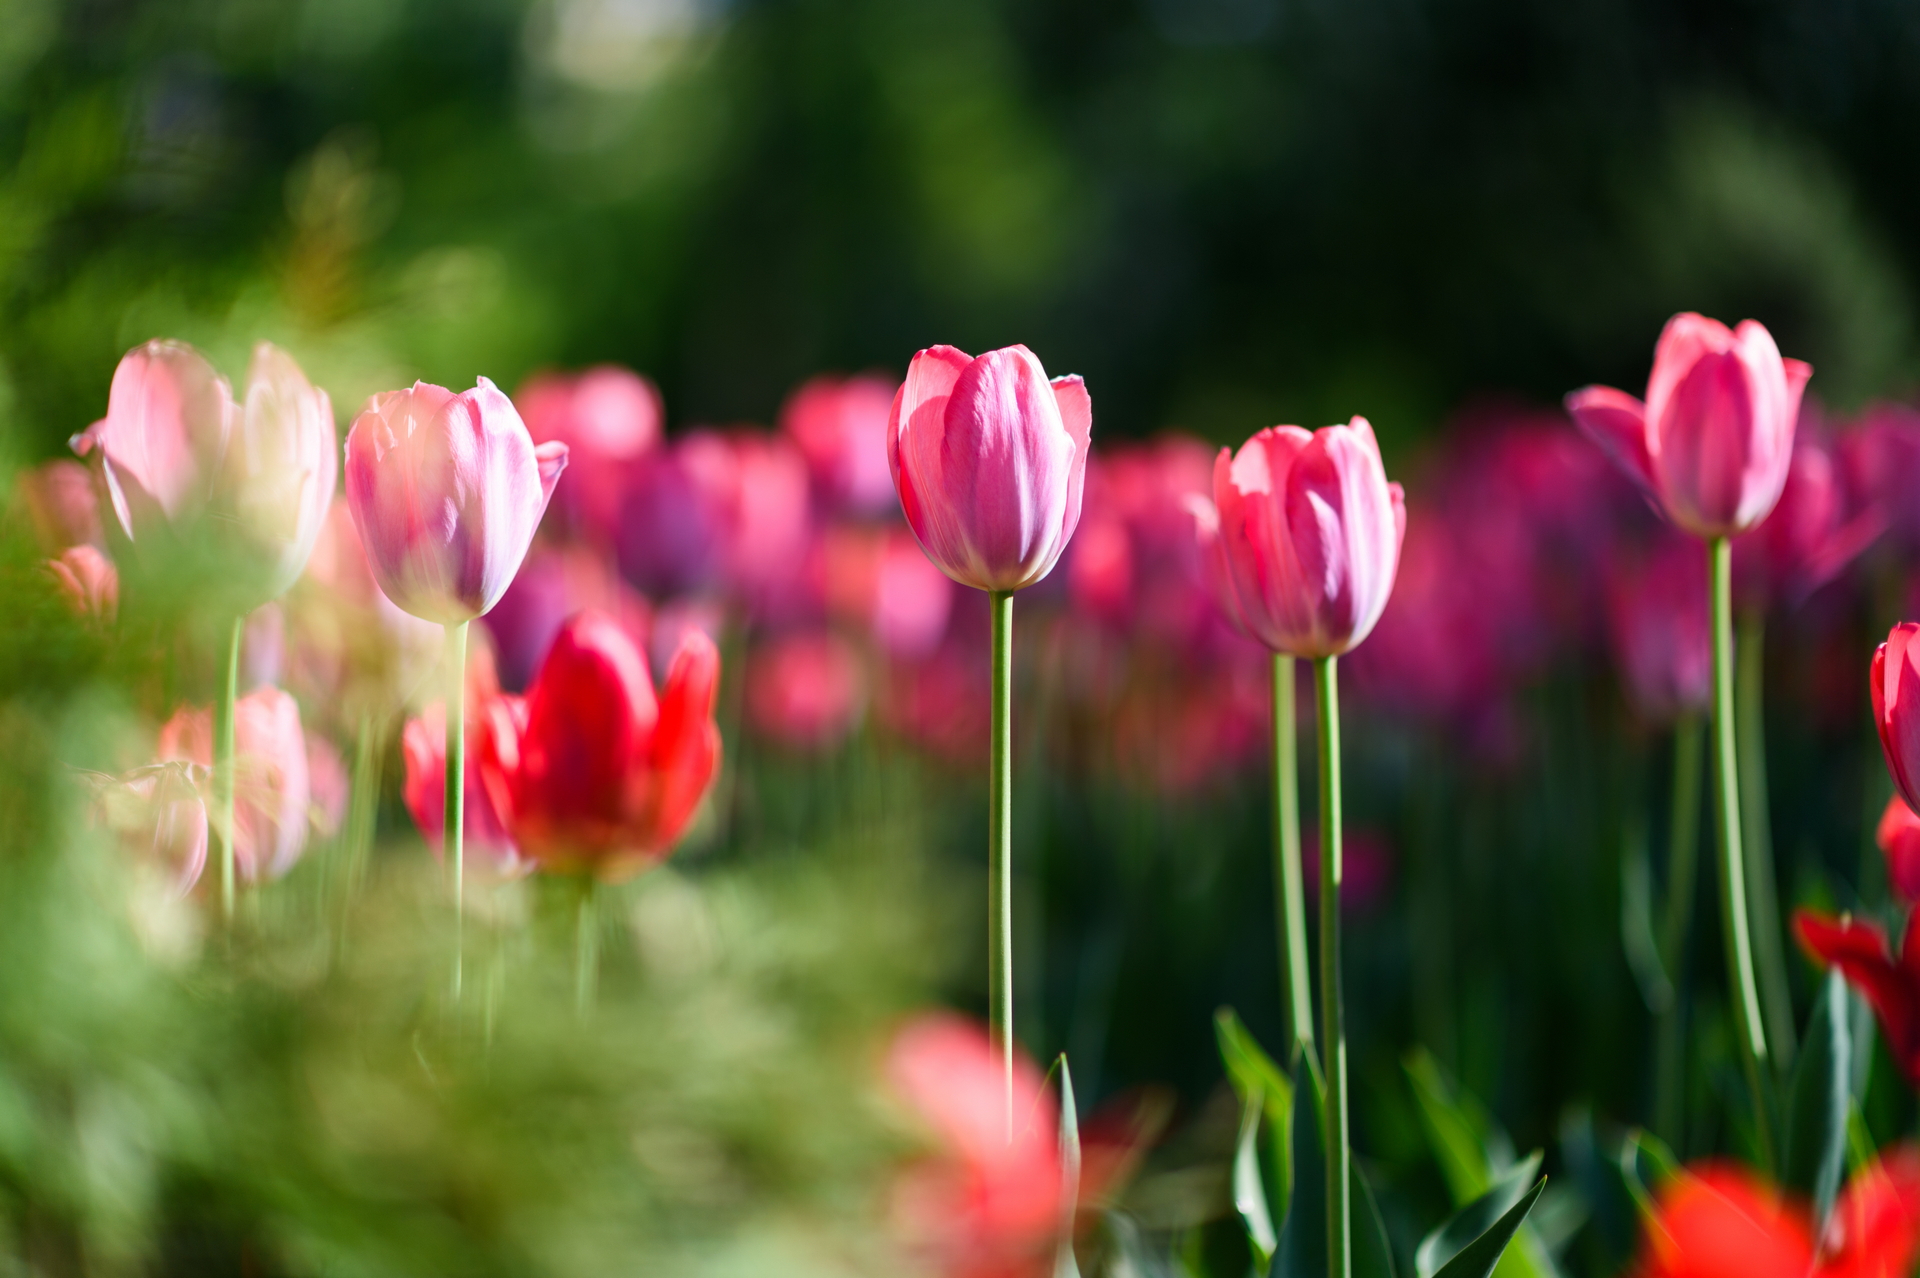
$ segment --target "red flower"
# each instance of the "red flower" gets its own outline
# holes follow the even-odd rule
[[[1876,925],[1847,916],[1837,918],[1802,909],[1795,914],[1795,930],[1804,948],[1817,962],[1838,968],[1847,981],[1863,994],[1876,1012],[1889,1048],[1911,1079],[1920,1083],[1920,928],[1908,926],[1899,959],[1892,957],[1884,931]]]
[[[1890,799],[1876,830],[1876,842],[1885,857],[1890,882],[1897,894],[1910,905],[1920,901],[1920,818],[1898,794]]]
[[[481,762],[487,736],[500,724],[518,725],[524,722],[524,699],[501,693],[490,663],[480,660],[469,664],[464,689],[467,705],[467,747],[464,785],[463,850],[467,865],[495,878],[511,878],[530,870],[495,809],[482,777]],[[442,855],[445,809],[446,753],[446,703],[434,702],[424,707],[421,716],[406,723],[401,736],[405,769],[403,796],[409,812],[436,857]]]
[[[1912,1272],[1916,1249],[1920,1242],[1920,1152],[1908,1145],[1892,1150],[1855,1176],[1837,1202],[1821,1243],[1822,1256],[1818,1271],[1824,1278],[1906,1278]]]
[[[1920,647],[1913,642],[1920,634],[1920,624],[1905,622],[1893,627],[1886,642],[1877,649],[1870,670],[1870,692],[1873,711],[1887,766],[1902,796],[1909,805],[1920,809]]]
[[[488,795],[523,853],[548,870],[588,870],[604,878],[625,877],[663,858],[682,833],[718,768],[722,742],[712,714],[719,676],[719,652],[705,634],[692,629],[683,637],[660,695],[656,696],[644,656],[617,620],[603,613],[586,610],[564,625],[524,701],[524,719],[504,697],[485,706],[485,729],[478,753]]]

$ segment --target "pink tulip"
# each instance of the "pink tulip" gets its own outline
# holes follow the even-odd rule
[[[1212,655],[1226,635],[1219,621],[1238,625],[1218,609],[1212,573],[1222,568],[1217,550],[1217,511],[1211,512],[1213,449],[1194,438],[1168,434],[1145,444],[1123,444],[1089,458],[1083,521],[1066,559],[1068,591],[1076,607],[1116,629],[1166,643],[1185,656]],[[1213,531],[1204,547],[1196,538],[1196,510]]]
[[[375,396],[356,419],[347,439],[346,491],[357,530],[376,579],[387,596],[407,612],[430,621],[453,625],[487,613],[500,598],[516,574],[568,458],[567,445],[556,441],[536,446],[509,399],[484,377],[475,388],[459,395],[427,383]]]
[[[209,836],[207,811],[201,794],[206,780],[204,770],[178,761],[141,767],[121,777],[97,777],[96,798],[100,822],[119,837],[124,847],[137,860],[156,870],[179,897],[184,897],[199,879],[206,865]]]
[[[1610,594],[1610,624],[1627,691],[1638,710],[1654,722],[1668,721],[1680,713],[1705,709],[1710,697],[1712,674],[1706,562],[1697,544],[1669,537],[1638,569],[1613,573]]]
[[[235,419],[215,489],[213,504],[222,518],[222,535],[237,538],[236,557],[243,563],[257,602],[280,597],[301,574],[324,525],[337,489],[338,443],[331,404],[325,392],[312,386],[292,358],[270,343],[256,345],[249,368],[245,400]]]
[[[864,677],[857,655],[845,641],[831,631],[793,633],[769,641],[754,652],[748,660],[745,693],[747,714],[756,731],[793,750],[820,751],[838,746],[857,726],[864,702]]]
[[[62,598],[77,616],[97,623],[110,624],[116,615],[118,600],[118,576],[114,564],[100,551],[89,543],[70,547],[57,557],[47,561],[46,565]]]
[[[75,453],[94,459],[121,531],[137,544],[163,527],[198,517],[207,504],[226,449],[236,412],[229,385],[196,350],[182,342],[154,340],[134,349],[121,359],[111,383],[107,416],[70,441]]]
[[[91,475],[83,464],[63,457],[20,472],[16,477],[16,498],[42,547],[51,554],[81,544],[103,545],[98,499]]]
[[[888,423],[888,462],[907,522],[935,564],[959,584],[994,592],[1019,590],[1048,576],[1079,524],[1091,425],[1091,403],[1081,378],[1070,376],[1048,382],[1040,361],[1023,345],[971,357],[948,345],[919,351],[893,404]]]
[[[1775,603],[1796,603],[1837,575],[1887,527],[1879,503],[1849,501],[1844,479],[1824,443],[1803,434],[1795,443],[1787,479],[1776,507],[1762,523],[1733,543],[1734,588],[1746,607],[1764,608]]]
[[[1327,427],[1312,433],[1291,425],[1259,431],[1236,455],[1224,448],[1214,463],[1214,500],[1220,520],[1220,541],[1243,623],[1259,640],[1275,651],[1314,658],[1344,654],[1365,639],[1377,622],[1392,591],[1405,527],[1404,499],[1400,486],[1388,482],[1371,426],[1357,416],[1348,425]]]
[[[305,848],[309,821],[310,786],[305,740],[298,707],[291,696],[278,688],[262,687],[235,702],[235,813],[234,852],[238,873],[245,879],[279,878],[292,868]],[[181,708],[160,730],[159,753],[163,760],[182,760],[210,768],[212,755],[212,714],[207,708]]]
[[[577,533],[589,533],[599,542],[610,543],[616,534],[621,500],[631,465],[660,445],[664,409],[659,391],[647,378],[617,365],[600,365],[575,375],[547,373],[528,380],[515,399],[535,444],[558,441],[568,447],[568,475],[555,491],[556,501],[567,525]]]
[[[888,419],[897,386],[890,378],[867,374],[843,379],[821,375],[804,383],[792,393],[781,410],[778,427],[797,444],[812,477],[815,491],[828,507],[866,514],[884,513],[893,505],[894,493],[887,462]]]
[[[343,758],[331,741],[316,732],[307,732],[306,743],[310,801],[309,814],[312,833],[327,840],[338,834],[344,824],[351,798],[351,782]]]
[[[1870,668],[1870,691],[1871,703],[1887,767],[1908,807],[1920,810],[1920,642],[1920,624],[1904,622],[1893,627],[1885,643],[1877,649]]]
[[[1668,321],[1658,342],[1645,402],[1610,387],[1592,386],[1567,396],[1567,408],[1581,427],[1641,485],[1676,526],[1707,539],[1737,535],[1758,525],[1772,510],[1786,481],[1801,397],[1812,370],[1806,363],[1781,357],[1770,333],[1757,321],[1745,320],[1734,330],[1697,314],[1681,313]]]
[[[897,527],[841,526],[828,528],[817,542],[812,570],[818,581],[818,591],[829,613],[869,632],[884,651],[901,656],[922,656],[936,647],[945,633],[952,605],[953,583],[930,562],[910,533]]]

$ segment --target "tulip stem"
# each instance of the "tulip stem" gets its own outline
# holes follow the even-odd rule
[[[1728,538],[1715,537],[1709,547],[1712,626],[1714,777],[1715,803],[1720,850],[1719,875],[1731,999],[1734,1006],[1739,1044],[1754,1108],[1755,1133],[1760,1160],[1769,1171],[1775,1170],[1775,1154],[1765,1077],[1768,1055],[1752,952],[1742,842],[1734,709],[1734,661],[1730,578],[1731,548]]]
[[[590,1013],[596,1000],[599,954],[596,879],[584,875],[577,904],[576,936],[575,1006],[577,1015],[584,1020]]]
[[[464,950],[464,879],[463,848],[465,753],[465,668],[469,621],[446,625],[448,662],[451,684],[446,705],[443,842],[451,869],[455,918],[455,952],[452,994],[456,1005],[461,997]]]
[[[1764,615],[1757,610],[1743,610],[1735,626],[1735,723],[1750,916],[1767,1037],[1774,1054],[1776,1071],[1782,1078],[1790,1073],[1796,1048],[1794,1018],[1783,943],[1775,867],[1770,832],[1764,718]]]
[[[1300,845],[1296,718],[1295,711],[1295,657],[1277,652],[1272,656],[1272,765],[1274,770],[1273,849],[1275,860],[1276,904],[1280,941],[1280,975],[1286,999],[1292,1037],[1310,1057],[1315,1052]]]
[[[1330,1278],[1351,1278],[1349,1139],[1346,1093],[1346,1046],[1344,1036],[1340,946],[1339,896],[1342,877],[1342,834],[1339,718],[1336,657],[1314,658],[1318,720],[1320,857],[1320,958],[1322,1041],[1326,1051],[1327,1245]]]
[[[1010,1142],[1014,1132],[1012,899],[1010,871],[1012,824],[1012,797],[1010,701],[1013,592],[994,591],[990,592],[992,672],[991,679],[988,875],[989,912],[988,939],[990,1024],[1003,1061],[1005,1133]]]
[[[231,628],[224,677],[216,707],[214,731],[212,781],[214,786],[215,834],[219,841],[221,907],[223,920],[230,925],[235,911],[236,868],[235,835],[236,804],[235,749],[235,708],[237,699],[239,667],[246,619],[243,614],[234,618]]]
[[[1702,760],[1702,725],[1698,713],[1686,712],[1675,725],[1673,741],[1673,769],[1664,918],[1660,936],[1661,959],[1675,995],[1661,1018],[1657,1039],[1654,1130],[1674,1148],[1680,1149],[1684,1079],[1684,951],[1693,909],[1697,877],[1700,783]]]

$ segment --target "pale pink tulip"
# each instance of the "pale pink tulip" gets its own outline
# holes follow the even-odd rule
[[[500,599],[521,564],[568,457],[567,445],[556,441],[536,446],[510,400],[484,377],[473,389],[458,395],[429,383],[375,396],[354,422],[347,441],[346,489],[353,517],[375,577],[388,597],[414,616],[453,625],[484,614]]]
[[[276,687],[261,687],[235,702],[235,828],[233,842],[237,871],[243,879],[279,878],[293,867],[307,844],[310,790],[306,745],[298,707],[292,697]],[[212,713],[206,708],[182,707],[161,729],[158,752],[163,760],[182,760],[210,768],[212,753]]]
[[[178,896],[184,897],[199,879],[206,865],[209,839],[208,817],[202,793],[206,780],[205,770],[177,761],[141,767],[120,777],[96,776],[96,798],[100,822],[117,835],[131,856],[155,870]]]
[[[196,350],[182,342],[155,340],[134,349],[121,359],[111,383],[107,416],[69,441],[76,453],[94,460],[121,531],[137,544],[160,528],[197,518],[204,510],[226,451],[236,410],[229,385]]]
[[[1735,329],[1691,312],[1669,319],[1658,342],[1645,402],[1611,387],[1591,386],[1567,396],[1567,407],[1579,425],[1641,485],[1676,526],[1705,539],[1732,536],[1757,526],[1771,512],[1786,482],[1801,397],[1812,369],[1801,361],[1782,358],[1769,331],[1755,320],[1745,320]]]
[[[112,623],[118,604],[118,574],[113,562],[93,545],[81,544],[70,547],[58,556],[47,561],[47,567],[63,599],[77,616],[99,623]]]
[[[302,573],[325,522],[338,485],[338,443],[331,404],[326,392],[312,386],[291,356],[264,341],[253,349],[243,404],[234,424],[215,488],[214,504],[223,521],[221,533],[238,539],[234,551],[258,602],[280,597]]]
[[[1025,346],[1012,346],[971,357],[951,346],[934,346],[915,355],[889,416],[887,440],[889,465],[907,522],[935,564],[960,584],[995,592],[1019,590],[1048,576],[1079,524],[1092,417],[1091,402],[1081,378],[1068,376],[1049,383],[1040,361]]]

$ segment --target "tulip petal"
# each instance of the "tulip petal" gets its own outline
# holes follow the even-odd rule
[[[1082,508],[1085,464],[1089,454],[1092,419],[1091,399],[1082,378],[1077,375],[1067,375],[1051,381],[1062,422],[1075,445],[1075,460],[1068,483],[1066,511],[1059,538],[1062,547],[1071,539],[1078,526]]]
[[[684,636],[670,666],[660,704],[660,717],[652,745],[652,763],[657,775],[654,846],[649,851],[663,850],[677,840],[705,793],[720,761],[721,738],[712,717],[721,669],[718,650],[709,636],[693,629]]]
[[[543,498],[542,509],[551,499],[559,479],[566,468],[569,458],[569,445],[563,442],[552,441],[535,446],[534,452]]]
[[[1877,650],[1871,669],[1873,708],[1887,766],[1900,791],[1910,805],[1920,811],[1920,671],[1914,664],[1920,653],[1913,640],[1920,635],[1920,625],[1904,622],[1892,629],[1885,644]]]
[[[1656,488],[1647,435],[1647,409],[1639,399],[1611,387],[1591,386],[1566,396],[1565,407],[1581,430],[1652,496]]]

